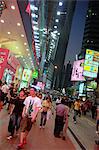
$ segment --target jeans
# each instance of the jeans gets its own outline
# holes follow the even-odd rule
[[[21,118],[22,117],[14,113],[10,116],[9,126],[8,124],[8,130],[11,134],[12,137],[14,135],[15,127],[17,132],[20,127]]]
[[[96,125],[96,131],[98,131],[99,121],[99,120],[97,120]]]
[[[78,114],[78,111],[76,110],[74,110],[74,117],[73,118],[75,122]]]
[[[47,118],[47,112],[41,112],[41,119],[40,126],[43,126],[41,125],[45,126]]]

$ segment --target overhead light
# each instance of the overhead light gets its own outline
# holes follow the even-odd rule
[[[26,51],[29,51],[29,49],[26,49]]]
[[[10,35],[12,33],[10,32],[6,32]]]
[[[21,37],[24,37],[23,33],[22,35],[21,33]]]
[[[30,15],[34,18],[38,18],[38,15],[33,13]]]
[[[35,35],[34,36],[35,39],[39,39],[39,36]]]
[[[54,21],[58,23],[59,21],[59,19],[57,19]]]
[[[60,35],[60,33],[57,34]]]
[[[30,9],[34,11],[35,9],[37,12],[38,8],[36,6],[32,5],[30,7],[32,8]]]
[[[18,49],[17,45],[16,48],[17,49]]]
[[[38,22],[33,20],[32,19],[32,23],[36,25],[38,24]]]
[[[58,33],[57,29],[55,32],[54,30],[54,33]]]
[[[57,29],[57,26],[54,26],[55,29]]]
[[[15,10],[15,6],[13,5],[11,5],[11,9],[14,10]]]
[[[59,6],[62,6],[64,4],[61,2],[59,2]]]
[[[19,23],[17,23],[17,26],[21,26],[21,24]]]
[[[39,40],[37,39],[35,39],[35,42],[39,43]]]
[[[34,30],[38,30],[38,27],[36,26],[33,27]]]
[[[28,55],[29,56],[30,56],[29,52]]]
[[[34,30],[34,35],[39,35],[39,32],[35,31]]]
[[[24,45],[27,45],[27,43],[24,43]]]
[[[20,50],[18,53],[21,54]]]
[[[23,56],[20,57],[23,58]]]
[[[62,13],[59,11],[57,11],[57,15],[60,15]]]
[[[2,18],[0,22],[3,23],[4,23],[4,19],[3,21]]]

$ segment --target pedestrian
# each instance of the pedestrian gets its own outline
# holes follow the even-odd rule
[[[63,98],[61,101],[61,104],[58,104],[56,107],[56,116],[55,121],[54,132],[54,136],[58,138],[60,138],[60,134],[62,130],[63,132],[64,121],[64,117],[66,113],[66,111],[65,102]]]
[[[98,104],[96,111],[96,133],[99,133],[99,128],[98,130],[99,126],[99,106]]]
[[[40,128],[41,130],[41,128],[45,128],[46,122],[48,118],[50,116],[49,112],[50,112],[51,108],[52,105],[50,96],[46,97],[46,100],[43,100],[42,104],[41,115]],[[47,116],[48,114],[49,116]]]
[[[77,115],[80,114],[81,116],[81,108],[80,101],[81,100],[77,99],[74,104],[74,114],[73,118],[75,125],[77,120]]]
[[[4,94],[4,100],[5,98],[4,103],[5,104],[7,104],[8,100],[7,95],[9,91],[9,87],[6,82],[5,82],[1,89]]]
[[[11,109],[10,116],[10,118],[8,128],[8,132],[11,134],[6,138],[9,140],[13,138],[15,130],[15,128],[17,133],[19,128],[20,128],[20,124],[22,117],[22,113],[24,105],[25,96],[25,92],[22,90],[21,90],[18,97],[15,98],[15,100],[13,100],[11,104],[13,105]]]
[[[29,95],[31,96],[29,96],[25,99],[24,104],[25,105],[23,109],[22,116],[23,118],[21,124],[21,130],[20,139],[20,143],[17,148],[18,149],[20,149],[24,147],[24,143],[25,145],[26,143],[27,136],[32,127],[33,122],[34,123],[39,111],[41,108],[41,102],[40,98],[36,97],[36,94],[34,89],[32,88],[30,89],[30,93]]]
[[[4,96],[5,98],[4,92],[3,94],[1,87],[2,89],[2,81],[0,79],[0,112],[2,110],[4,103]]]
[[[64,121],[63,132],[62,139],[65,140],[68,127],[68,123],[69,111],[68,103],[64,103],[66,104],[65,108],[66,108],[64,116]]]

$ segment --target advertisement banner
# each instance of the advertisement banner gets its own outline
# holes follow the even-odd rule
[[[85,78],[83,76],[83,69],[84,59],[76,61],[74,61],[73,68],[72,72],[71,81],[85,81]]]
[[[83,75],[87,77],[96,78],[97,78],[99,63],[99,52],[93,50],[87,49],[86,52],[84,66],[84,70]]]
[[[9,50],[8,49],[4,49],[0,48],[0,79],[2,79],[3,73],[7,63],[8,53],[9,55]]]
[[[17,58],[11,53],[10,52],[8,57],[7,61],[8,59],[8,64],[13,68],[16,70],[18,65],[20,65],[20,64]]]
[[[32,74],[32,71],[27,69],[25,69],[23,70],[22,81],[27,81],[27,83],[30,79]]]

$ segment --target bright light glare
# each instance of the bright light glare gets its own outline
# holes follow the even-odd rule
[[[58,23],[59,21],[59,19],[57,19],[54,21]]]
[[[64,4],[61,2],[59,2],[59,6],[62,6]]]
[[[27,45],[27,43],[24,43],[24,45]]]
[[[6,32],[10,35],[12,33],[10,32]]]
[[[38,27],[34,26],[33,28],[34,30],[38,30]]]
[[[23,33],[22,35],[21,33],[21,37],[24,37]]]
[[[57,26],[54,26],[55,29],[57,29]]]
[[[60,11],[57,11],[57,15],[60,15],[61,14]]]
[[[15,10],[15,6],[13,4],[11,7],[12,10]]]
[[[38,18],[38,15],[37,15],[33,13],[30,15],[34,18]]]
[[[60,33],[57,34],[60,35]]]
[[[4,20],[1,20],[0,22],[3,23],[4,23]]]
[[[17,26],[21,26],[21,24],[19,23],[17,23]]]

